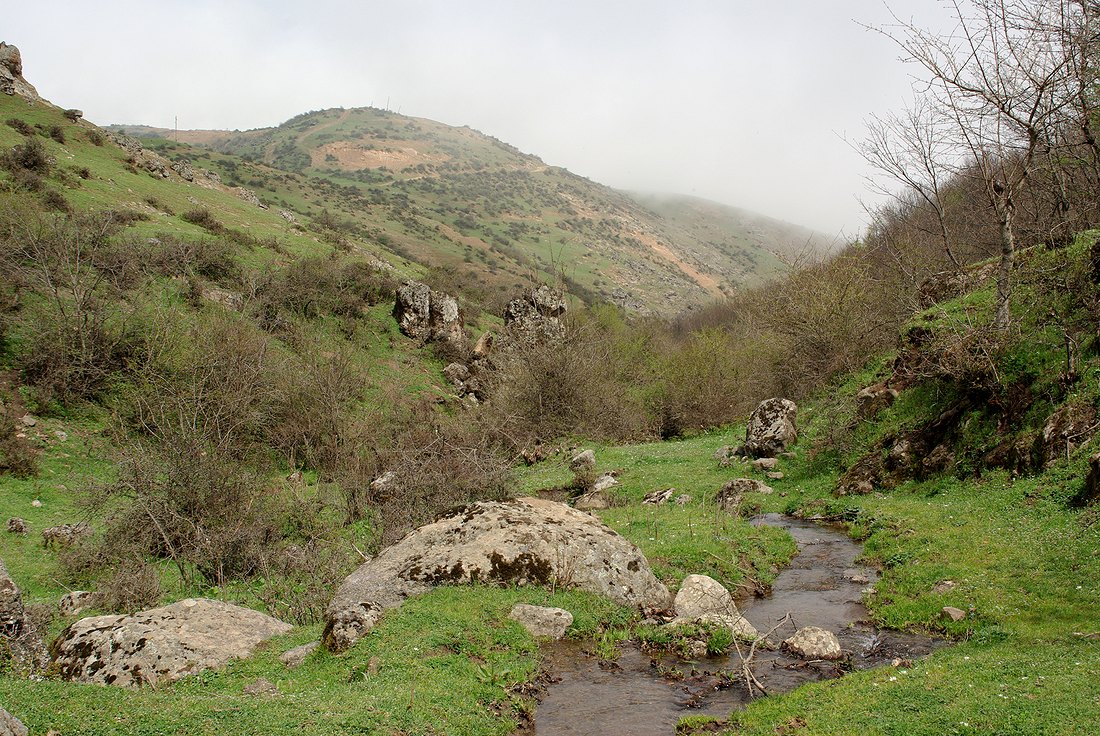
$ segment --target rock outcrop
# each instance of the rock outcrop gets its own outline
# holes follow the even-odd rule
[[[567,304],[563,292],[547,286],[540,286],[509,302],[504,311],[503,318],[510,336],[522,340],[539,341],[549,339],[561,339],[565,333],[565,326],[561,319],[567,311]]]
[[[47,653],[37,630],[25,611],[20,591],[0,559],[0,645],[5,645],[18,667],[28,672],[43,668],[47,659]]]
[[[424,593],[436,585],[447,583],[550,584],[575,587],[607,596],[619,603],[644,609],[664,610],[669,604],[669,592],[653,575],[646,559],[636,547],[592,516],[557,502],[532,498],[474,503],[455,514],[415,530],[349,575],[327,608],[323,642],[330,651],[344,651],[372,629],[385,610],[398,606],[408,597]]]
[[[457,301],[454,297],[433,290],[425,284],[415,281],[407,281],[397,289],[393,314],[402,333],[409,337],[425,342],[432,341],[450,342],[456,345],[465,345],[465,336]]]
[[[781,398],[771,398],[760,403],[750,416],[746,431],[746,441],[743,449],[745,454],[755,458],[766,457],[773,457],[787,450],[797,440],[797,430],[796,426],[797,406],[793,401]]]
[[[141,612],[129,616],[113,615],[81,619],[65,629],[51,647],[51,654],[61,676],[70,681],[128,686],[157,686],[203,670],[222,666],[232,659],[249,657],[258,644],[272,637],[290,631],[291,626],[259,612],[219,601],[203,599],[186,599],[170,605]]]
[[[32,100],[40,101],[42,99],[32,85],[24,79],[21,55],[17,47],[0,41],[0,92],[9,95],[17,95]]]

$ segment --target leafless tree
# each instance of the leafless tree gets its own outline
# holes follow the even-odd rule
[[[1060,4],[1053,0],[953,0],[950,4],[957,26],[951,34],[940,34],[897,19],[897,27],[882,31],[902,48],[905,59],[922,69],[923,87],[918,91],[925,103],[951,123],[951,136],[944,141],[968,159],[966,170],[978,173],[1000,226],[1000,253],[994,326],[1004,329],[1009,325],[1013,265],[1015,258],[1017,197],[1037,166],[1037,159],[1053,148],[1053,133],[1063,124],[1074,103],[1074,85],[1069,82],[1073,66],[1060,46],[1055,15]]]
[[[897,200],[907,207],[914,200],[927,206],[935,216],[938,229],[936,233],[945,255],[957,269],[962,265],[952,249],[945,200],[946,188],[956,170],[952,165],[956,154],[946,133],[951,121],[945,119],[923,98],[918,98],[914,104],[899,115],[872,116],[867,125],[867,137],[854,147],[867,162],[890,182],[904,186],[901,192],[878,179],[870,179],[872,190]]]

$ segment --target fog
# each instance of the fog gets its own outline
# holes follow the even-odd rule
[[[62,106],[81,108],[90,121],[188,128],[244,129],[271,126],[306,110],[372,105],[457,126],[468,125],[596,181],[621,188],[690,194],[749,209],[836,235],[858,236],[863,226],[867,167],[844,140],[860,138],[867,115],[899,108],[910,95],[909,72],[891,41],[861,26],[890,23],[889,8],[873,0],[788,0],[784,3],[679,1],[437,2],[273,2],[218,0],[107,2],[14,3],[6,9],[0,38],[21,48],[25,75],[44,97]],[[894,13],[929,26],[945,25],[943,7],[929,0],[890,3]]]

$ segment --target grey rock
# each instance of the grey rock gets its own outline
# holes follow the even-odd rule
[[[391,494],[398,488],[398,477],[395,471],[388,470],[370,482],[369,487],[372,493],[383,497]]]
[[[17,95],[32,100],[42,100],[36,90],[22,75],[23,69],[21,55],[17,47],[0,41],[0,92],[9,95]]]
[[[464,382],[468,380],[470,376],[470,369],[464,364],[455,362],[448,365],[443,369],[443,373],[451,382],[457,386],[461,386]]]
[[[857,410],[857,416],[863,419],[869,419],[894,403],[899,395],[898,391],[883,384],[877,384],[863,389],[856,394]]]
[[[766,473],[766,477],[770,480],[781,480],[785,477],[784,473],[777,471],[774,471]]]
[[[778,467],[778,460],[773,457],[757,458],[752,462],[753,469],[759,472],[773,471]]]
[[[651,491],[647,493],[643,496],[642,503],[646,505],[663,505],[669,501],[675,493],[675,488],[668,488]]]
[[[727,627],[736,636],[743,638],[758,638],[758,632],[739,612],[733,599],[727,589],[711,577],[704,575],[689,575],[684,580],[674,600],[674,609],[676,616],[671,625],[687,623],[702,623]]]
[[[819,627],[807,626],[797,630],[795,634],[783,642],[783,648],[802,659],[813,660],[833,660],[840,659],[843,655],[843,651],[835,634]]]
[[[614,476],[609,473],[606,473],[596,478],[593,482],[589,493],[601,493],[608,490],[613,487],[619,485],[619,481]]]
[[[591,491],[578,497],[574,503],[574,508],[583,511],[603,510],[610,507],[610,502],[604,492],[600,491]]]
[[[409,337],[423,341],[448,341],[457,344],[464,343],[465,337],[457,302],[454,297],[436,292],[425,284],[415,281],[407,281],[397,289],[393,314],[402,333]]]
[[[288,668],[296,668],[302,665],[309,656],[320,647],[320,641],[313,641],[291,649],[281,655],[279,660]]]
[[[16,718],[5,709],[0,706],[0,736],[28,736],[29,730],[20,720]]]
[[[25,414],[20,420],[22,425],[26,427],[33,427],[37,425],[37,419],[33,415],[29,414]]]
[[[569,466],[574,473],[589,470],[594,470],[596,466],[596,459],[594,451],[590,449],[586,449],[571,458]]]
[[[85,611],[95,606],[96,602],[96,596],[95,592],[77,590],[66,594],[59,600],[58,607],[59,611],[62,616],[76,616]]]
[[[536,637],[544,637],[557,640],[562,638],[573,621],[572,613],[564,609],[553,607],[545,607],[519,603],[514,606],[509,614],[509,618],[518,622],[530,633]]]
[[[750,478],[735,478],[726,483],[717,493],[716,500],[719,506],[728,511],[734,510],[740,503],[745,493],[758,493],[767,495],[773,493],[774,489],[759,480]]]
[[[773,457],[787,450],[797,439],[797,430],[795,422],[797,414],[797,405],[788,399],[778,398],[771,398],[760,403],[750,416],[746,431],[745,452],[753,457]]]
[[[278,687],[273,683],[265,678],[259,678],[243,688],[243,694],[256,697],[261,696],[269,697],[276,696],[280,694]]]
[[[506,307],[503,314],[504,323],[511,335],[516,338],[529,341],[560,340],[565,335],[565,326],[561,319],[568,307],[563,292],[547,286],[540,286],[511,301]]]
[[[674,503],[675,503],[679,506],[684,506],[692,502],[692,498],[689,494],[681,494],[674,499]]]
[[[189,162],[185,161],[179,161],[174,163],[171,167],[180,177],[187,181],[193,181],[195,177],[195,173],[193,168]]]
[[[669,604],[669,592],[654,576],[642,552],[595,517],[557,502],[534,498],[473,503],[453,515],[413,531],[352,573],[344,582],[327,608],[323,644],[331,651],[345,651],[373,627],[385,610],[398,606],[406,599],[444,583],[553,584],[602,594],[623,605],[662,610]]]
[[[486,359],[492,352],[495,338],[492,332],[484,332],[478,339],[473,349],[473,356],[478,359]]]
[[[0,559],[0,644],[5,644],[14,660],[20,668],[29,672],[38,670],[45,666],[47,655],[45,647],[38,632],[24,609],[20,591]]]
[[[167,606],[148,610],[129,616],[100,616],[81,619],[63,631],[50,649],[61,678],[71,681],[125,686],[160,685],[203,670],[220,667],[232,659],[248,657],[261,642],[290,630],[291,626],[259,612],[219,601],[204,599],[186,599]]]

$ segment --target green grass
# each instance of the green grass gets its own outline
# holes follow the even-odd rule
[[[302,667],[288,671],[277,659],[283,651],[319,637],[319,626],[305,627],[270,642],[250,660],[234,662],[222,670],[205,672],[158,689],[130,689],[0,678],[0,700],[36,734],[53,728],[64,734],[99,735],[237,734],[292,735],[365,734],[510,734],[516,727],[518,713],[530,706],[510,688],[531,680],[537,671],[536,643],[524,629],[506,617],[516,601],[559,606],[574,612],[573,633],[594,637],[604,621],[626,622],[630,613],[605,600],[575,591],[552,594],[540,589],[443,588],[412,600],[386,615],[376,628],[347,654],[313,653]],[[244,696],[243,687],[261,677],[277,684],[278,697]],[[381,666],[376,674],[368,674],[371,657],[378,657]]]
[[[744,431],[739,427],[729,431],[706,433],[684,440],[611,447],[596,446],[597,471],[619,470],[620,485],[611,490],[617,506],[598,513],[603,521],[639,547],[650,562],[655,574],[674,591],[688,574],[708,574],[733,591],[745,581],[747,573],[766,585],[774,578],[773,566],[785,563],[796,551],[788,533],[769,527],[756,527],[721,510],[714,500],[719,489],[732,478],[750,474],[748,465],[721,468],[712,455],[720,446],[736,444]],[[531,493],[540,488],[559,487],[573,479],[567,464],[571,453],[565,454],[522,471],[518,482],[522,493]],[[641,505],[646,492],[675,487],[675,496],[686,494],[692,498],[684,506],[672,503],[659,506]],[[777,493],[783,492],[785,480],[772,481]]]

